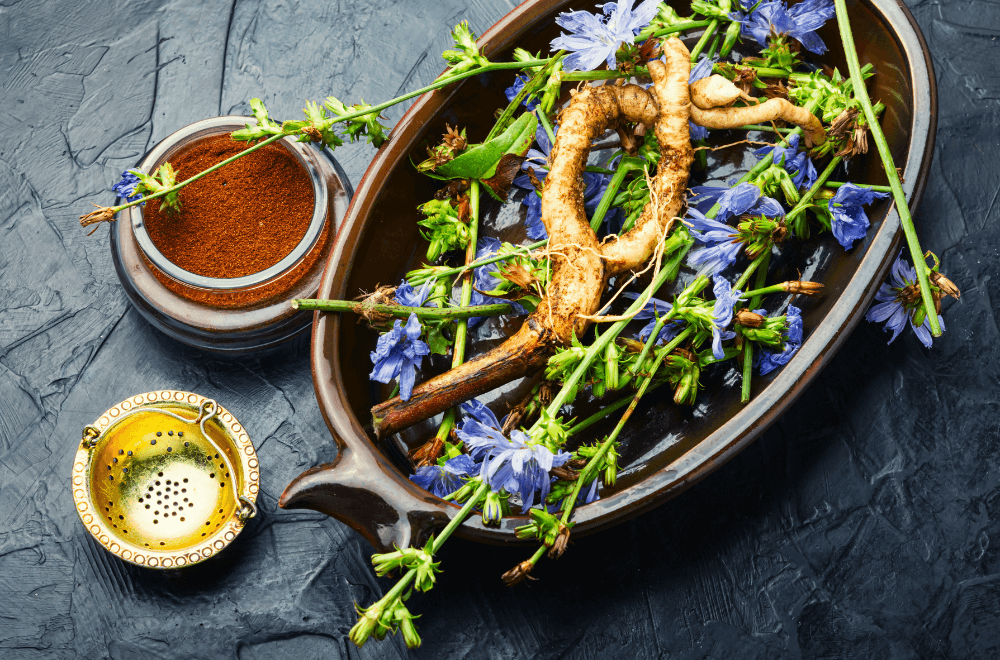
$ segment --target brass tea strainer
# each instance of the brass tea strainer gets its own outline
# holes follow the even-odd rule
[[[256,512],[255,500],[259,489],[259,463],[249,437],[233,415],[212,400],[193,393],[169,390],[139,394],[116,405],[85,429],[73,468],[73,495],[79,515],[90,533],[106,548],[126,561],[154,568],[180,567],[207,559],[228,545]]]

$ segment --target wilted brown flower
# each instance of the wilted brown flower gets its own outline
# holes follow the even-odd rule
[[[529,575],[535,565],[529,560],[524,560],[516,566],[503,574],[502,579],[505,585],[509,587],[517,584],[527,579],[536,580]]]
[[[956,285],[951,280],[941,273],[936,271],[930,271],[929,276],[932,283],[936,286],[940,288],[942,294],[951,296],[957,299],[959,299],[961,295],[960,291]]]
[[[789,293],[807,295],[814,295],[824,288],[823,283],[808,281],[800,281],[788,281],[781,283],[783,290]]]
[[[453,153],[465,149],[467,145],[467,141],[464,130],[460,132],[458,131],[457,127],[452,127],[446,123],[446,132],[443,137],[443,144],[453,151]]]
[[[83,227],[102,222],[109,222],[114,220],[114,209],[110,207],[102,207],[96,204],[93,204],[97,209],[79,217],[81,226]]]
[[[559,559],[565,551],[570,538],[570,528],[561,522],[559,526],[559,531],[554,542],[553,543],[548,552],[548,557],[552,559]]]
[[[735,313],[735,321],[740,325],[750,328],[758,328],[762,326],[765,320],[765,317],[761,315],[745,309],[742,309]]]

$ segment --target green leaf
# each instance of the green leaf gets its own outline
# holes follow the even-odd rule
[[[432,354],[447,355],[451,348],[452,342],[446,338],[439,326],[432,326],[428,325],[426,329],[426,342]]]
[[[522,156],[526,154],[534,138],[538,122],[537,117],[530,113],[525,113],[514,122],[504,133],[485,143],[473,146],[456,158],[436,168],[435,173],[442,178],[463,178],[482,179],[492,177],[501,158],[508,153]]]

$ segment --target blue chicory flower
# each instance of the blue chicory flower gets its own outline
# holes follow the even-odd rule
[[[526,75],[518,74],[515,79],[514,83],[509,87],[505,89],[505,95],[509,103],[512,102],[516,96],[520,93],[526,83],[530,80]],[[533,111],[539,103],[538,98],[528,98],[522,99],[522,105],[529,111]]]
[[[432,288],[437,280],[432,279],[425,282],[419,289],[415,289],[410,283],[405,280],[396,288],[395,295],[395,301],[398,305],[412,307],[422,307],[426,302]]]
[[[649,320],[646,326],[641,329],[637,336],[639,340],[644,342],[648,340],[656,324],[658,318],[669,312],[672,308],[671,303],[656,298],[651,296],[642,309],[634,316],[632,320]],[[666,343],[675,337],[684,326],[681,320],[667,322],[661,330],[656,340],[656,344]],[[640,297],[638,293],[626,292],[623,297],[634,300]]]
[[[430,354],[429,346],[419,338],[422,332],[422,327],[416,314],[411,312],[405,326],[401,328],[401,320],[396,320],[392,329],[378,337],[376,350],[369,354],[374,366],[369,379],[386,384],[395,379],[399,378],[400,398],[405,401],[410,398],[414,384],[416,371],[421,367],[423,356]]]
[[[865,237],[870,225],[869,220],[862,207],[871,203],[876,199],[888,197],[888,193],[879,192],[852,184],[846,183],[840,187],[828,204],[828,208],[831,214],[831,226],[833,235],[845,249],[850,249],[853,245],[854,241]]]
[[[112,187],[112,191],[116,193],[119,197],[125,199],[128,203],[142,198],[142,194],[136,193],[136,189],[140,182],[139,177],[129,171],[122,172],[121,180]]]
[[[909,308],[901,298],[902,291],[908,287],[917,285],[916,271],[900,254],[894,263],[888,281],[881,285],[875,297],[877,302],[870,308],[865,317],[869,322],[885,323],[884,330],[894,333],[887,343],[891,344],[897,337],[905,326],[907,320],[920,341],[929,349],[932,345],[933,340],[930,329],[929,317],[925,316],[923,323],[917,327],[913,322],[913,314],[922,304],[919,300]],[[938,315],[941,330],[945,330],[944,318]],[[928,313],[936,313],[932,310]]]
[[[773,152],[773,164],[783,163],[783,167],[791,176],[791,180],[797,188],[810,188],[817,179],[817,170],[805,151],[798,151],[800,136],[796,134],[792,134],[787,138],[788,146],[784,147],[777,145],[764,147],[755,151],[756,157],[763,157]]]
[[[737,239],[737,232],[733,227],[713,219],[708,218],[695,209],[688,209],[686,223],[691,229],[691,236],[702,246],[690,252],[687,259],[690,267],[698,269],[698,274],[717,275],[734,263],[743,245]]]
[[[742,297],[742,292],[738,290],[733,290],[727,279],[717,276],[714,280],[713,289],[716,299],[713,309],[713,326],[712,330],[713,338],[712,347],[713,355],[716,360],[721,360],[726,356],[722,346],[722,341],[735,338],[735,332],[726,330],[733,320],[734,306]]]
[[[772,36],[788,36],[797,40],[808,50],[816,54],[824,54],[827,49],[823,41],[815,32],[830,18],[834,16],[835,10],[831,0],[803,0],[790,8],[781,0],[766,0],[746,17],[740,16],[734,17],[742,23],[741,34],[745,37],[752,37],[762,46],[766,46],[768,38]]]
[[[689,78],[689,85],[697,81],[708,77],[712,74],[713,68],[713,61],[703,55],[698,64],[692,67]],[[690,141],[707,139],[709,135],[708,129],[696,124],[689,120]]]
[[[709,186],[695,186],[690,189],[694,195],[695,208],[704,214],[716,201],[721,206],[716,216],[717,220],[724,221],[730,217],[741,215],[750,211],[761,197],[760,189],[749,183],[744,182],[728,188]]]
[[[562,34],[551,42],[552,51],[565,50],[572,52],[564,59],[564,71],[590,71],[605,61],[609,69],[616,69],[615,53],[622,43],[634,44],[635,35],[651,21],[658,11],[658,0],[646,0],[633,10],[634,0],[621,0],[617,2],[608,2],[602,6],[604,17],[585,11],[574,11],[560,14],[554,21],[561,27],[569,30],[570,34]]]
[[[443,466],[437,465],[424,466],[417,468],[415,474],[410,476],[410,480],[434,495],[442,498],[454,492],[464,485],[466,478],[473,476],[479,472],[479,467],[469,455],[461,454],[446,461]]]
[[[513,185],[529,191],[521,202],[528,207],[525,223],[527,237],[532,240],[540,240],[548,238],[547,232],[541,218],[541,198],[537,193],[527,174],[522,174],[512,180]],[[540,149],[529,148],[521,169],[533,168],[539,181],[544,181],[548,171],[547,165],[552,145],[544,128],[540,125],[536,130],[536,143]],[[588,216],[592,216],[610,182],[611,176],[593,172],[585,172],[583,176],[584,186],[584,209]],[[606,215],[603,225],[609,227],[622,220],[622,212],[619,207]],[[553,128],[553,135],[558,135],[558,125]]]
[[[509,439],[503,435],[499,422],[487,406],[475,399],[460,406],[462,412],[467,415],[461,428],[455,431],[465,444],[474,459],[481,462],[480,476],[496,493],[501,489],[519,496],[522,504],[522,513],[534,506],[536,493],[543,504],[548,495],[552,479],[548,472],[554,467],[562,466],[571,459],[571,454],[563,451],[554,453],[542,444],[530,444],[530,437],[518,429],[511,431]]]
[[[789,305],[785,314],[786,318],[786,328],[783,334],[785,342],[782,352],[776,352],[769,346],[761,346],[755,360],[759,370],[760,375],[765,375],[788,362],[795,354],[801,345],[803,334],[803,324],[801,316],[801,310],[793,305]],[[765,309],[754,310],[756,314],[766,315]]]
[[[725,223],[708,218],[696,209],[688,209],[686,223],[691,230],[692,237],[703,246],[692,251],[688,256],[688,265],[699,270],[699,275],[717,275],[733,263],[744,244],[738,240],[738,234],[735,228]],[[736,212],[741,215],[776,217],[784,215],[784,210],[779,202],[769,197],[760,195],[759,189],[750,184],[741,184],[720,195],[720,214]],[[698,187],[712,190],[725,190],[720,188]]]

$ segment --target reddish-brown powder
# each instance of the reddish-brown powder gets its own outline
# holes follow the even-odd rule
[[[314,195],[309,176],[293,155],[280,145],[274,144],[262,148],[187,186],[180,191],[181,212],[159,211],[159,200],[154,200],[143,208],[144,221],[152,241],[168,260],[190,272],[214,278],[234,278],[260,272],[288,255],[304,236],[313,215]],[[226,134],[207,138],[190,146],[171,159],[179,180],[192,176],[244,150],[247,144],[233,141]]]

